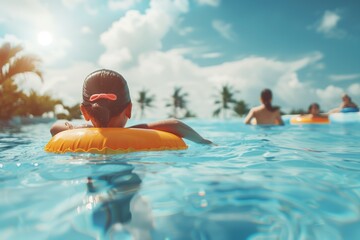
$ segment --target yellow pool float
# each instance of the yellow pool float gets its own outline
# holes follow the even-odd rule
[[[53,153],[80,152],[84,152],[104,154],[109,154],[124,153],[138,151],[149,151],[172,150],[178,150],[187,149],[187,146],[183,140],[183,139],[173,134],[166,132],[148,129],[128,128],[81,128],[77,129],[72,129],[61,132],[52,137],[45,147],[45,151]]]
[[[329,122],[330,122],[328,117],[320,117],[302,116],[291,117],[290,122],[292,124],[329,124]]]

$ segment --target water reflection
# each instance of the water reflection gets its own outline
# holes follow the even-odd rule
[[[0,125],[0,153],[18,146],[18,145],[29,144],[31,143],[31,141],[25,137],[21,135],[18,135],[21,133],[21,129],[17,127],[1,127]]]
[[[121,170],[114,172],[110,172],[99,174],[94,174],[88,177],[86,182],[88,199],[85,207],[92,210],[92,222],[95,227],[101,229],[103,235],[116,235],[139,236],[135,239],[150,239],[152,228],[151,212],[147,202],[140,196],[136,195],[140,189],[142,181],[139,175],[135,171],[134,166],[127,163],[116,164],[116,168],[121,166]],[[113,163],[108,166],[114,166]]]
[[[92,177],[88,177],[87,186],[89,194],[99,194],[103,191],[103,187],[97,187],[95,183],[105,181],[108,189],[107,191],[107,195],[102,197],[100,206],[96,208],[93,214],[93,220],[95,225],[100,227],[106,231],[115,223],[126,223],[131,221],[130,202],[133,197],[138,190],[141,184],[141,180],[137,174],[133,173],[133,168],[118,172],[110,173],[99,176]]]

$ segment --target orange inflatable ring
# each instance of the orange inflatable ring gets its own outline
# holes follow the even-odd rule
[[[292,124],[329,124],[329,120],[328,117],[317,117],[301,116],[291,117],[290,122]]]
[[[172,150],[177,150],[186,149],[187,147],[183,139],[173,134],[166,132],[146,129],[114,128],[80,128],[78,129],[72,129],[61,132],[52,137],[52,138],[45,147],[45,151],[54,153],[77,152],[84,152],[106,154],[124,153],[138,151],[149,151]]]

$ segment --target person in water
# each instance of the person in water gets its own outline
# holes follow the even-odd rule
[[[261,93],[261,99],[260,99],[262,103],[260,106],[252,108],[249,112],[244,121],[246,125],[247,124],[250,124],[252,119],[256,119],[256,124],[261,125],[282,125],[284,124],[281,117],[279,108],[277,107],[273,107],[271,103],[272,101],[272,93],[270,89],[264,89]]]
[[[308,114],[304,115],[312,118],[327,118],[327,115],[325,114],[320,113],[320,107],[318,103],[312,103],[308,108]]]
[[[340,106],[340,108],[358,108],[358,107],[347,94],[344,94],[342,97],[342,102]]]
[[[345,94],[343,94],[342,97],[342,102],[338,108],[333,109],[328,112],[331,113],[335,113],[344,111],[344,109],[350,108],[354,112],[360,111],[359,110],[358,105],[354,103],[349,95]]]
[[[124,128],[127,122],[131,117],[132,113],[132,105],[129,91],[127,83],[121,74],[111,70],[101,69],[90,74],[85,78],[83,86],[83,101],[80,107],[80,109],[86,121],[91,121],[92,125],[88,124],[74,127],[71,123],[59,121],[53,124],[50,131],[53,136],[62,131],[74,128],[95,127],[104,128],[108,127],[119,128]],[[176,119],[168,119],[162,121],[132,126],[129,128],[138,128],[158,130],[168,132],[200,144],[213,144],[210,140],[205,139],[189,126],[182,122]]]

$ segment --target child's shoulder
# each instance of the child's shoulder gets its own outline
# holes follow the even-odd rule
[[[75,124],[71,122],[64,120],[58,120],[51,126],[50,131],[50,132],[52,135],[53,136],[58,133],[63,131],[72,129],[77,128],[84,128],[93,127],[92,125],[85,123],[79,124]]]
[[[263,105],[259,105],[259,106],[254,107],[251,109],[253,112],[257,112],[263,110],[264,108],[264,106]]]

